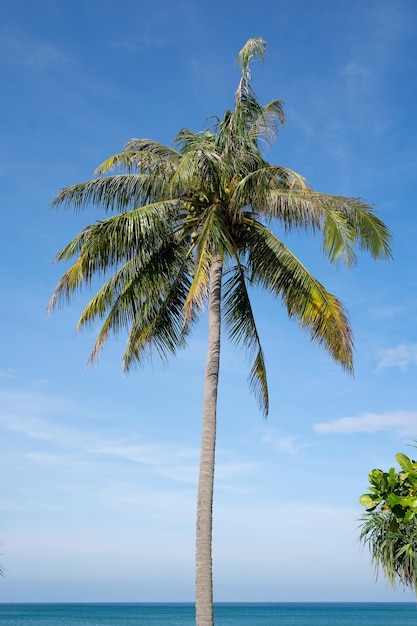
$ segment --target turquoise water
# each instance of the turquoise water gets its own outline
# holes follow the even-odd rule
[[[402,626],[415,623],[417,619],[417,606],[413,603],[227,603],[215,605],[215,626],[371,626]],[[0,625],[5,626],[152,626],[194,626],[194,605],[188,604],[87,604],[0,604]]]

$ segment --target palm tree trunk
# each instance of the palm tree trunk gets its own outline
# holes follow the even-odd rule
[[[208,347],[204,387],[204,395],[201,451],[197,506],[196,545],[196,626],[213,626],[213,594],[212,571],[212,513],[215,457],[216,423],[217,398],[220,356],[221,304],[221,289],[223,262],[217,253],[213,258],[209,276]]]

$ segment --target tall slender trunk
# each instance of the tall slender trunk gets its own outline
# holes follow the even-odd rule
[[[212,570],[212,516],[215,452],[217,398],[220,356],[221,304],[221,287],[223,263],[219,255],[215,255],[212,261],[209,278],[208,343],[204,388],[204,395],[200,465],[197,506],[196,543],[196,626],[213,626],[213,593]]]

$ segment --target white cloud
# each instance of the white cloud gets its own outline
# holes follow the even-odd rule
[[[389,367],[397,367],[404,371],[406,370],[409,365],[417,365],[417,344],[410,344],[402,343],[396,347],[389,349],[382,353],[379,361],[376,370],[380,370]]]
[[[355,417],[345,417],[329,422],[314,423],[313,427],[317,433],[333,434],[370,433],[381,431],[393,430],[402,435],[415,435],[417,431],[417,412],[409,411],[399,411],[382,414],[370,413],[365,413]]]

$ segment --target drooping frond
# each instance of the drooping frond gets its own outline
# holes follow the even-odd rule
[[[132,151],[137,153],[141,152],[154,155],[155,157],[159,157],[168,160],[172,159],[174,161],[178,160],[180,156],[178,152],[172,148],[151,139],[139,139],[135,138],[127,142],[123,149],[126,152]]]
[[[171,179],[171,188],[179,190],[188,190],[188,193],[194,193],[201,192],[207,196],[206,199],[208,202],[208,194],[212,196],[217,194],[221,184],[223,162],[214,138],[210,133],[194,133],[186,129],[182,129],[175,139],[174,144],[178,146],[182,156]]]
[[[178,349],[185,347],[185,340],[192,326],[198,319],[200,311],[194,308],[189,315],[185,315],[185,305],[190,289],[191,282],[190,275],[190,263],[184,260],[179,266],[177,272],[167,284],[165,288],[161,284],[158,294],[146,299],[139,309],[131,326],[123,359],[124,369],[127,370],[136,363],[140,364],[144,357],[149,357],[154,347],[161,358],[165,360],[170,355],[174,355]],[[158,275],[158,284],[161,279]]]
[[[252,38],[248,40],[240,51],[238,55],[237,60],[241,67],[244,74],[248,71],[249,64],[254,58],[258,57],[262,60],[264,59],[266,51],[266,42],[262,38],[258,37],[256,38]]]
[[[376,217],[371,206],[359,198],[348,198],[315,192],[310,189],[303,177],[286,168],[268,165],[247,175],[237,184],[231,199],[232,206],[250,206],[261,217],[267,220],[279,220],[287,231],[301,228],[305,230],[323,231],[323,249],[332,262],[341,261],[351,267],[356,261],[355,247],[369,252],[374,259],[385,259],[390,257],[390,233],[384,223]]]
[[[102,177],[63,189],[52,203],[52,207],[62,206],[67,207],[72,207],[77,211],[90,205],[102,207],[106,212],[117,211],[121,212],[153,201],[162,197],[168,197],[168,186],[170,178],[158,172],[152,175],[147,173],[135,174],[124,174]]]
[[[239,53],[237,59],[237,61],[241,68],[242,72],[241,78],[236,93],[236,101],[237,105],[243,102],[254,99],[250,81],[251,76],[249,67],[251,62],[257,58],[263,61],[266,50],[266,42],[260,37],[249,39]]]
[[[128,328],[138,313],[142,302],[159,294],[178,271],[178,267],[183,265],[182,248],[174,238],[166,238],[159,247],[149,251],[146,255],[135,255],[119,268],[115,267],[114,272],[105,282],[85,308],[80,317],[78,324],[79,330],[85,326],[108,316],[111,309],[112,324],[112,331],[116,333],[124,327]]]
[[[127,145],[135,149],[126,150],[109,158],[97,168],[95,173],[98,177],[89,181],[62,189],[52,203],[52,207],[65,206],[79,210],[89,205],[99,206],[108,211],[123,211],[130,207],[154,201],[164,196],[168,198],[168,189],[170,181],[180,157],[179,153],[174,150],[148,140],[133,140]],[[122,173],[109,176],[103,175],[113,170],[118,170]]]
[[[256,170],[246,173],[235,186],[230,201],[231,208],[238,212],[241,207],[248,207],[257,212],[260,217],[268,221],[275,219],[279,220],[288,228],[295,222],[298,227],[305,225],[311,228],[312,224],[319,225],[319,220],[313,204],[299,201],[298,206],[293,206],[294,203],[292,199],[298,190],[308,191],[306,181],[299,175],[287,168],[279,166],[272,166],[263,162]]]
[[[186,320],[184,315],[183,306],[191,284],[192,259],[187,259],[184,246],[176,237],[162,239],[159,247],[147,248],[140,254],[134,255],[121,267],[117,269],[117,263],[111,263],[115,271],[106,281],[82,312],[78,325],[78,330],[98,320],[104,320],[89,360],[94,362],[111,333],[115,335],[124,329],[130,332],[124,360],[124,368],[128,370],[134,360],[139,361],[155,347],[162,359],[184,346],[184,341],[192,322],[196,319],[195,315]],[[64,276],[56,290],[55,299],[51,306],[54,306],[58,297],[69,297],[72,291],[87,283],[86,276],[81,273],[83,262],[87,267],[89,263],[81,256]]]
[[[170,162],[174,163],[179,160],[180,155],[173,149],[157,142],[147,139],[131,139],[125,146],[122,152],[111,157],[98,166],[95,171],[95,175],[100,175],[105,174],[115,169],[121,169],[129,172],[137,170],[145,170],[167,168]]]
[[[261,38],[254,38],[247,42],[238,55],[238,62],[241,67],[241,77],[235,95],[235,109],[227,118],[228,131],[231,136],[231,143],[236,142],[240,143],[242,148],[251,151],[251,145],[258,149],[261,141],[265,143],[268,148],[275,140],[280,127],[285,124],[283,101],[275,100],[264,106],[259,104],[251,83],[250,63],[257,58],[263,60],[266,48],[266,42]]]
[[[308,271],[283,243],[276,238],[273,233],[260,225],[253,229],[252,239],[248,254],[248,264],[253,282],[261,285],[272,294],[281,298],[287,310],[289,317],[297,320],[301,326],[307,330],[312,340],[323,346],[341,366],[349,371],[353,371],[353,358],[352,354],[353,344],[351,329],[345,310],[339,300],[325,289]]]
[[[115,270],[121,265],[134,258],[140,260],[143,264],[147,261],[154,250],[159,250],[166,240],[170,240],[172,236],[172,224],[177,214],[177,201],[166,201],[147,206],[125,213],[117,214],[103,221],[85,227],[78,236],[63,249],[55,258],[59,261],[67,261],[78,255],[77,260],[59,281],[48,307],[49,311],[53,311],[59,303],[68,302],[74,292],[84,285],[89,285],[96,276],[103,275],[108,271]]]
[[[200,231],[197,235],[194,252],[196,269],[186,302],[184,308],[187,318],[194,309],[199,310],[202,308],[207,298],[207,291],[209,283],[209,271],[214,252],[224,258],[228,254],[234,254],[234,250],[222,214],[222,207],[216,204],[207,208]]]
[[[283,102],[279,100],[275,100],[264,106],[261,107],[257,117],[255,116],[249,129],[249,138],[258,145],[263,141],[268,149],[273,143],[274,143],[278,134],[280,127],[285,124],[285,119]]]
[[[269,400],[265,360],[247,288],[244,268],[238,263],[230,272],[224,286],[224,316],[230,337],[236,344],[242,344],[247,348],[254,359],[249,376],[249,384],[258,402],[260,408],[265,417],[269,413]]]
[[[391,240],[391,234],[385,223],[376,216],[372,207],[367,203],[360,199],[330,196],[336,204],[348,223],[354,234],[354,243],[359,249],[370,253],[375,260],[386,260],[392,257],[390,244]]]
[[[212,132],[208,131],[198,132],[198,133],[186,128],[182,128],[174,139],[174,144],[178,147],[180,154],[184,154],[195,151],[202,151],[211,152],[216,150],[216,137]]]
[[[360,542],[369,549],[376,577],[381,570],[389,582],[396,588],[397,581],[405,587],[412,587],[417,595],[417,526],[415,517],[407,522],[398,522],[393,513],[386,511],[368,512],[360,518],[362,522],[360,533]]]

